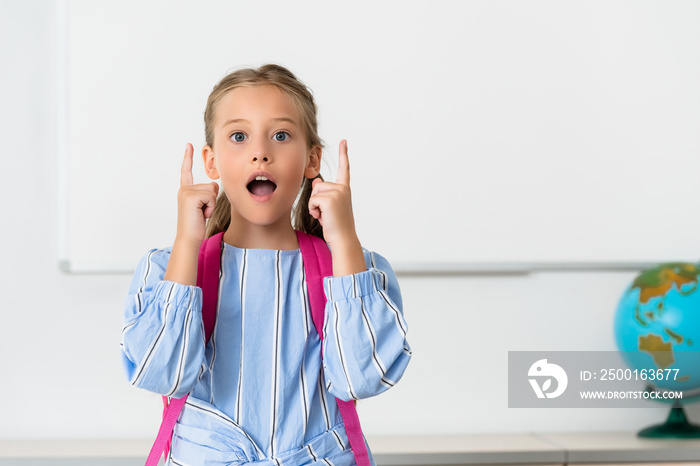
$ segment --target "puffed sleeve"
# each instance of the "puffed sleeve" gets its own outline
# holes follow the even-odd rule
[[[190,392],[196,382],[200,369],[203,365],[205,348],[203,324],[201,316],[202,300],[202,288],[163,280],[172,248],[150,250],[140,261],[134,274],[124,306],[124,325],[122,333],[121,354],[126,375],[131,384],[159,394],[178,398]]]
[[[327,388],[332,395],[344,401],[371,397],[386,391],[400,380],[413,354],[406,338],[407,325],[403,315],[401,294],[395,274],[387,260],[379,254],[364,250],[368,270],[355,274],[338,277],[325,277],[324,288],[327,300],[324,316],[323,367]]]

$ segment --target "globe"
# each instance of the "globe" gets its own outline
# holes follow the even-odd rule
[[[647,390],[666,390],[683,391],[683,404],[697,399],[700,392],[700,293],[699,286],[700,264],[674,262],[661,264],[641,272],[624,292],[618,304],[615,316],[615,336],[617,345],[627,364],[633,369],[670,369],[666,373],[675,375],[659,380],[647,380]],[[666,424],[651,427],[640,431],[638,435],[645,437],[700,437],[700,427],[688,423],[680,403],[674,399],[674,405]]]

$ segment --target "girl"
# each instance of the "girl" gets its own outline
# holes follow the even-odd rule
[[[138,264],[125,305],[125,324],[122,337],[122,357],[129,382],[141,388],[175,398],[191,393],[174,430],[168,465],[298,465],[315,463],[347,465],[356,464],[335,399],[356,400],[381,394],[400,380],[411,357],[399,287],[391,266],[382,256],[362,248],[355,231],[349,183],[347,141],[341,141],[337,182],[324,182],[319,174],[323,146],[317,132],[316,106],[311,92],[287,69],[273,64],[229,73],[212,90],[204,113],[206,144],[202,151],[206,174],[213,180],[221,179],[222,193],[216,182],[193,185],[192,172],[193,147],[188,143],[182,165],[176,237],[173,246],[149,251]],[[333,276],[323,279],[327,300],[324,319],[323,364],[320,339],[305,305],[307,298],[296,228],[326,240],[332,254]],[[217,321],[209,343],[205,345],[201,315],[202,291],[196,284],[198,250],[204,239],[223,231]]]

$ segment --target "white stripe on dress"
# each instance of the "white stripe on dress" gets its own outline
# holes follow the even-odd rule
[[[171,456],[169,459],[169,461],[173,464],[177,466],[191,466],[187,464],[179,461],[180,460],[177,460]]]
[[[371,254],[370,252],[372,266],[380,275],[382,279],[382,289],[387,292],[388,280],[386,273],[380,269],[376,268],[376,264],[374,256],[374,252],[372,252]]]
[[[338,433],[334,430],[332,431],[331,431],[335,438],[338,444],[343,451],[346,449],[342,442]]]
[[[147,283],[148,276],[150,272],[151,266],[151,257],[156,250],[154,249],[148,253],[147,258],[146,264],[146,268],[144,272],[143,282],[143,286],[139,287],[135,295],[135,299],[137,303],[137,314],[141,313],[143,309],[143,304],[141,298],[144,289]],[[136,318],[128,323],[123,327],[122,334],[122,340],[120,344],[123,348],[123,342],[125,333],[136,323],[138,319]]]
[[[312,445],[307,445],[307,448],[311,457],[314,461],[314,462],[318,461],[318,457],[317,456],[313,450],[311,446]]]
[[[325,380],[324,367],[323,369],[324,363],[323,358],[327,356],[325,345],[327,347],[325,335],[327,335],[327,328],[328,322],[326,309],[324,308],[321,334],[319,338],[321,342],[322,363],[318,380],[319,392],[322,402],[325,424],[326,422],[326,430],[330,430],[331,426],[330,413],[326,392],[327,388],[323,384],[323,380]],[[328,289],[327,300],[326,304],[332,302],[331,295],[333,294],[330,292],[331,286],[329,279],[327,289]]]
[[[407,327],[402,315],[398,310],[392,303],[390,299],[384,291],[379,291],[380,296],[383,298],[387,305],[393,312],[395,314],[396,320],[395,320],[397,325],[401,331],[404,341],[406,338],[406,327]]]
[[[323,369],[324,368],[320,368],[320,374],[318,380],[318,385],[319,389],[318,391],[321,398],[323,409],[324,418],[326,426],[326,430],[330,429],[331,426],[329,409],[328,406],[328,402],[326,396],[326,389],[323,385],[324,376]]]
[[[143,286],[138,289],[138,296],[142,293],[144,289],[147,285],[148,278],[150,274],[151,268],[151,260],[152,256],[157,250],[158,249],[154,249],[149,252],[149,253],[147,257],[147,264],[143,280]],[[141,303],[139,299],[139,311],[140,313],[141,309],[140,305]]]
[[[139,319],[135,319],[131,321],[124,326],[122,332],[122,344],[123,346],[123,342],[124,336],[127,331],[128,330],[134,326],[138,320]]]
[[[222,238],[219,262],[219,270],[216,312],[213,331],[210,339],[212,346],[212,359],[210,365],[210,403],[214,405],[214,389],[213,378],[214,363],[216,359],[216,342],[218,334],[218,322],[220,314],[220,307],[222,299],[224,276],[225,276],[223,264],[224,259],[224,242]],[[206,334],[205,337],[204,335],[206,345]]]
[[[175,283],[171,283],[166,300],[166,306],[164,310],[163,321],[156,338],[151,344],[137,372],[136,376],[130,384],[137,385],[146,368],[151,360],[151,357],[157,348],[160,342],[166,326],[167,319],[171,305],[170,300]]]
[[[189,344],[190,328],[193,314],[192,305],[194,293],[190,293],[190,297],[184,326],[184,332],[185,332],[181,348],[181,352],[178,363],[178,367],[172,389],[167,395],[170,397],[179,390],[181,383],[186,362],[187,351]]]
[[[377,351],[377,346],[376,333],[369,319],[369,317],[365,308],[363,298],[359,298],[362,318],[365,324],[365,329],[371,342],[372,354],[372,360],[381,377],[381,382],[390,389],[395,383],[385,377],[387,370],[380,358]]]
[[[240,422],[241,420],[241,408],[242,388],[244,353],[244,337],[246,289],[247,283],[247,249],[243,249],[243,258],[241,266],[240,278],[241,282],[240,284],[241,316],[241,323],[240,344],[241,350],[239,368],[239,375],[237,391],[235,414],[235,419]]]
[[[338,351],[342,368],[344,372],[348,386],[350,394],[353,399],[357,399],[357,396],[354,391],[350,379],[348,369],[346,365],[342,343],[342,338],[340,334],[339,321],[339,311],[337,303],[334,303],[335,315],[335,324],[336,342],[338,346]]]
[[[300,268],[299,272],[300,280],[300,294],[301,308],[303,312],[303,321],[305,334],[303,340],[305,342],[304,351],[301,362],[300,375],[301,400],[303,413],[302,417],[303,421],[301,433],[306,433],[309,417],[309,411],[308,404],[311,402],[308,399],[308,393],[305,370],[306,350],[309,343],[310,328],[309,317],[309,309],[306,291],[306,285],[304,265],[303,260],[299,260]],[[302,436],[302,445],[303,443],[303,434]]]
[[[280,338],[281,316],[282,311],[281,306],[281,290],[280,251],[277,251],[275,257],[275,318],[273,332],[273,347],[272,351],[273,359],[273,364],[272,371],[273,371],[271,401],[271,415],[270,438],[270,457],[274,458],[276,453],[275,446],[275,435],[277,419],[277,413],[279,402],[279,395],[280,389],[279,385],[280,357],[279,353],[280,349]]]

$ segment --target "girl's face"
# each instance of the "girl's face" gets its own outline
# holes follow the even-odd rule
[[[214,136],[214,147],[206,146],[203,151],[207,173],[211,179],[220,179],[232,207],[232,223],[243,221],[262,226],[276,225],[285,227],[291,225],[290,214],[304,177],[313,178],[319,174],[321,153],[321,147],[308,148],[299,115],[290,97],[283,91],[272,85],[258,85],[251,87],[239,87],[227,93],[219,103],[216,112]]]

